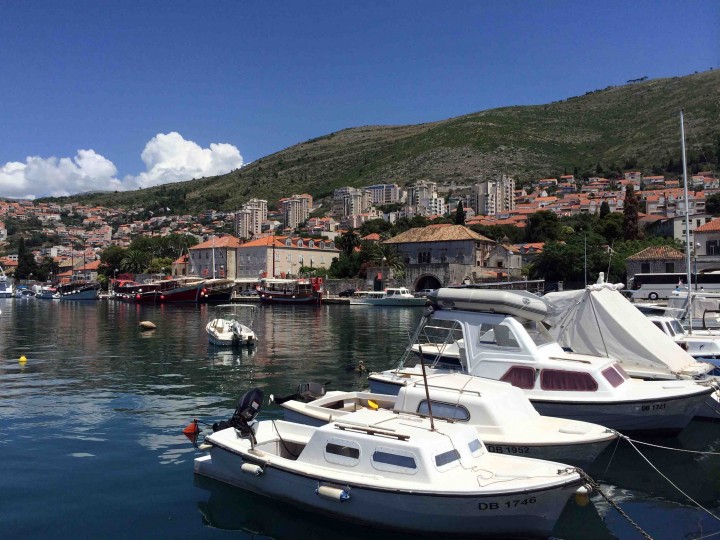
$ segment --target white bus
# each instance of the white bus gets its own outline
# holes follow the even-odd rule
[[[670,297],[674,291],[678,290],[683,291],[687,290],[687,274],[683,273],[640,273],[634,275],[631,282],[630,291],[632,299],[645,299],[653,301],[660,299],[666,299]],[[692,290],[702,290],[706,292],[720,292],[720,272],[716,272],[709,273],[691,274],[692,286]]]

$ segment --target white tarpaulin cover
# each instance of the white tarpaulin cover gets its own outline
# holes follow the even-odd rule
[[[650,321],[619,292],[623,285],[600,284],[588,286],[586,290],[566,291],[548,294],[542,297],[550,304],[549,316],[543,321],[551,325],[550,332],[561,346],[571,348],[574,352],[615,358],[622,364],[658,371],[687,372],[704,372],[703,363],[699,363]]]

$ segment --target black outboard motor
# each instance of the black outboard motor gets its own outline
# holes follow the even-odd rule
[[[326,393],[325,385],[330,383],[323,384],[315,382],[308,382],[299,384],[295,393],[284,397],[272,397],[271,400],[278,404],[281,404],[290,400],[295,400],[307,403],[324,396]]]
[[[249,423],[253,421],[261,409],[264,397],[264,393],[258,388],[254,388],[243,395],[240,399],[233,415],[228,421],[223,421],[213,424],[213,432],[225,429],[231,427],[235,428],[243,437],[249,436],[255,445],[255,439],[253,430]]]

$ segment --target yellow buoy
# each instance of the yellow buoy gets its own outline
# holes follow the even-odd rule
[[[19,359],[19,363],[22,364],[26,363],[27,362],[27,358],[23,355],[21,355],[21,357]]]

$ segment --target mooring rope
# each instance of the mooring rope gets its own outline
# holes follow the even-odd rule
[[[653,540],[651,536],[646,532],[618,505],[602,492],[600,485],[582,470],[578,468],[576,470],[581,477],[595,490],[603,497],[607,503],[611,506],[633,526],[642,536],[648,540]]]

